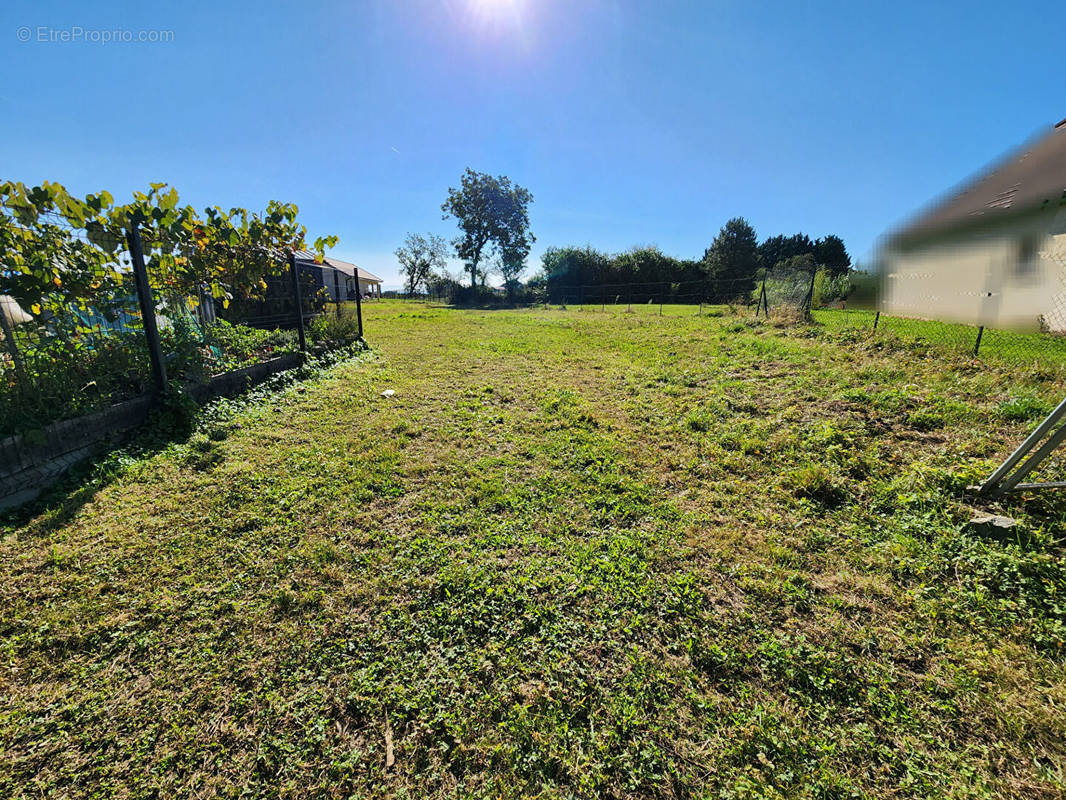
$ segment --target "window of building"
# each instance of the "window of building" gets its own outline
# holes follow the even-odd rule
[[[1027,235],[1019,240],[1014,272],[1015,277],[1024,278],[1033,277],[1037,272],[1039,252],[1039,238],[1035,235]]]

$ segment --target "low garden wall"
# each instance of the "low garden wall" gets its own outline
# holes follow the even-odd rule
[[[0,439],[0,509],[10,508],[30,501],[55,482],[72,467],[106,448],[121,442],[146,421],[156,402],[155,395],[145,394],[95,413],[54,423],[42,429]],[[300,354],[289,354],[267,361],[219,375],[205,383],[186,386],[189,392],[200,404],[218,397],[235,395],[279,372],[294,368],[303,362]]]

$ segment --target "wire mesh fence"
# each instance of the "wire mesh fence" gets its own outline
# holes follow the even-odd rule
[[[758,284],[752,279],[732,279],[728,280],[705,280],[674,282],[660,281],[589,285],[574,285],[550,282],[546,285],[535,301],[552,305],[584,307],[624,307],[631,310],[635,307],[657,308],[661,306],[725,304],[748,305],[754,302],[753,294]]]
[[[1066,336],[1035,330],[1028,332],[936,320],[911,318],[865,309],[849,309],[845,306],[834,308],[817,308],[811,311],[812,322],[829,330],[864,332],[884,340],[893,340],[919,353],[934,352],[957,357],[1028,364],[1066,365]]]
[[[161,267],[162,253],[148,241],[143,259],[146,288],[138,286],[135,248],[129,231],[123,236],[77,226],[57,212],[37,214],[29,227],[14,213],[4,217],[9,262],[0,266],[5,291],[0,294],[0,442],[19,433],[33,440],[48,424],[96,412],[160,388],[159,372],[169,381],[194,385],[228,372],[317,346],[349,343],[362,336],[361,314],[338,303],[329,305],[320,266],[299,265],[284,252],[265,251],[254,256],[260,262],[254,278],[226,283],[223,293],[203,285],[177,285]],[[154,369],[153,351],[158,352],[159,370]],[[158,345],[155,349],[150,328],[156,329]],[[0,461],[12,459],[0,449]]]
[[[883,313],[873,299],[856,307],[850,303],[846,290],[832,284],[832,278],[807,271],[772,270],[749,281],[697,281],[686,283],[659,283],[615,284],[606,286],[550,285],[532,305],[581,310],[618,311],[659,316],[698,315],[768,316],[779,325],[812,325],[828,332],[847,332],[900,345],[915,354],[938,353],[947,356],[1014,363],[1066,366],[1066,335],[1040,330],[1034,318],[1031,332]]]
[[[134,279],[127,256],[111,264],[88,255],[98,249],[116,250],[123,243],[90,241],[84,228],[76,228],[58,214],[43,214],[32,237],[20,227],[15,230],[34,251],[24,253],[24,269],[37,269],[51,275],[45,291],[36,292],[21,303],[10,295],[0,295],[0,325],[4,343],[0,360],[0,437],[21,430],[38,428],[48,422],[85,413],[141,393],[151,386],[151,370]],[[5,266],[12,281],[19,277],[13,267]],[[67,267],[77,262],[77,270]]]

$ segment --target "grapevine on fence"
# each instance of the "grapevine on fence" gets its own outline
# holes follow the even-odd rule
[[[121,278],[116,266],[122,239],[108,234],[103,222],[105,210],[114,207],[110,193],[90,194],[83,201],[71,195],[59,184],[46,182],[40,186],[28,188],[23,183],[3,182],[0,187],[0,293],[11,297],[24,308],[37,316],[50,300],[83,301],[93,295],[107,294],[108,283],[117,286]],[[85,229],[85,239],[72,235],[71,228]]]
[[[101,296],[117,295],[128,271],[125,255],[126,233],[132,225],[139,229],[152,285],[168,294],[197,299],[205,292],[227,305],[232,298],[257,298],[266,290],[266,279],[287,269],[286,253],[307,248],[306,228],[297,221],[297,205],[271,201],[263,213],[252,213],[242,208],[209,207],[201,215],[189,205],[181,206],[177,190],[163,183],[152,183],[148,192],[136,192],[129,203],[116,204],[112,195],[105,191],[78,199],[57,182],[28,187],[19,182],[7,181],[0,184],[0,291],[36,316],[51,305],[54,311],[70,303],[85,304],[90,297],[98,307]],[[311,247],[320,261],[326,248],[336,244],[337,236],[317,237]]]
[[[78,198],[60,184],[49,182],[30,187],[15,181],[0,181],[0,437],[99,409],[141,393],[164,375],[174,380],[194,382],[294,347],[294,334],[282,329],[304,316],[289,274],[291,252],[312,249],[318,262],[337,240],[335,236],[320,237],[309,245],[296,205],[273,201],[261,212],[215,206],[199,211],[181,202],[176,188],[158,182],[121,204],[107,191]],[[139,238],[148,286],[134,277],[132,256]],[[233,306],[229,321],[215,315]],[[150,303],[157,313],[146,318],[144,304]]]

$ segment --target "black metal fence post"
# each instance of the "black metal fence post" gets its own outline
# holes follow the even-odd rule
[[[764,275],[761,286],[759,301],[756,312],[756,317],[758,316],[760,308],[764,310],[766,318],[768,315],[768,302],[766,292],[766,279]]]
[[[973,352],[973,356],[976,358],[978,355],[985,326],[979,326]]]
[[[813,304],[813,294],[817,272],[815,269],[812,273],[809,287],[803,302],[803,309],[805,316],[810,316]]]
[[[153,378],[158,392],[163,393],[167,388],[167,377],[156,320],[155,305],[146,270],[142,244],[137,223],[131,216],[126,233],[127,242],[132,264],[137,292]]]
[[[361,304],[362,291],[359,282],[359,272],[357,267],[355,273],[356,290],[355,294],[356,298],[357,326],[359,340],[363,340],[363,322]]]
[[[873,330],[876,331],[878,326],[881,311],[879,310],[875,313],[875,317],[873,325]]]
[[[300,347],[301,352],[306,353],[307,349],[305,328],[304,323],[304,318],[297,266],[294,252],[290,251],[289,258],[290,273],[292,284],[293,297],[296,309],[296,318]]]

